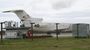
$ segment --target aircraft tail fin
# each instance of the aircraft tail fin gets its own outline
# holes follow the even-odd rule
[[[31,17],[23,10],[10,10],[8,11],[3,11],[3,13],[6,13],[11,12],[16,14],[18,16],[16,17],[20,17],[19,18],[25,26],[25,27],[29,27],[30,25],[31,20],[30,22]]]

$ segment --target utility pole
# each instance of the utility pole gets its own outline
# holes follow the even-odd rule
[[[32,35],[31,39],[33,40],[33,24],[35,23],[30,23],[31,25],[31,29]]]
[[[59,35],[58,24],[60,23],[56,23],[56,37],[58,41],[58,33]]]

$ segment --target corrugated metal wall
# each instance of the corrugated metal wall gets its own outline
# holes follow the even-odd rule
[[[89,31],[89,24],[73,24],[72,28],[73,36],[76,37],[86,37],[90,36]]]

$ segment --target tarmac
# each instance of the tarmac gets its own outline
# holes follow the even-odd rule
[[[72,33],[62,33],[57,36],[59,37],[72,37]],[[54,34],[51,35],[54,37],[56,37],[56,35]]]

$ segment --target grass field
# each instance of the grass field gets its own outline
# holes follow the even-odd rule
[[[34,39],[33,41],[29,39],[13,39],[9,40],[11,39],[5,40],[3,40],[3,43],[0,43],[0,50],[90,50],[90,38],[81,38],[77,39],[73,38],[59,38],[59,40],[57,40],[54,38],[41,38],[39,39]]]

